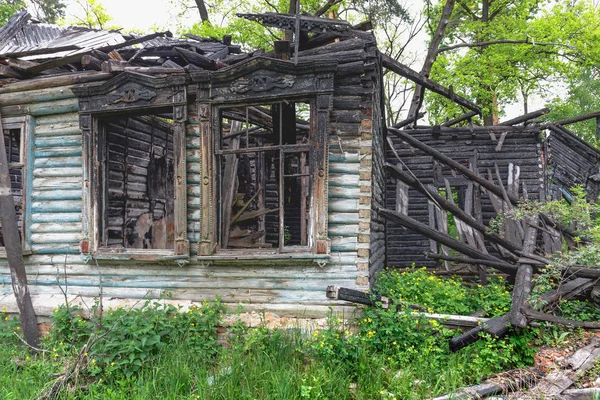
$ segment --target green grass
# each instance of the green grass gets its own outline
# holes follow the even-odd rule
[[[102,334],[102,338],[89,351],[89,363],[78,383],[76,392],[61,392],[61,399],[386,399],[422,399],[450,392],[463,386],[480,382],[486,375],[531,364],[536,349],[531,345],[541,332],[533,328],[513,333],[502,339],[487,337],[457,353],[449,353],[447,341],[458,333],[423,317],[416,317],[409,308],[399,312],[375,307],[365,309],[362,317],[351,326],[332,315],[325,329],[308,333],[295,329],[270,331],[263,327],[250,329],[240,324],[231,327],[228,348],[216,343],[216,326],[222,322],[223,304],[217,301],[185,312],[158,302],[150,302],[135,311],[113,309],[104,318],[104,330],[96,333],[93,323],[78,316],[77,310],[60,308],[54,314],[55,327],[42,345],[49,353],[31,355],[14,337],[12,331],[17,328],[15,320],[0,314],[0,399],[34,399],[48,387],[67,364],[72,362],[84,343]],[[483,308],[490,316],[503,312],[510,298],[502,281],[496,280],[484,287],[473,285],[467,287],[457,278],[443,279],[419,269],[406,273],[389,271],[380,280],[379,292],[392,297],[398,302],[416,303],[445,312],[467,312]]]

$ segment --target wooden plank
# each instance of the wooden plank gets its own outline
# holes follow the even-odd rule
[[[326,293],[327,298],[337,300],[350,301],[350,302],[362,304],[370,306],[374,306],[378,303],[381,303],[381,308],[387,309],[390,303],[388,298],[373,294],[363,292],[358,290],[335,286],[327,286]]]
[[[238,169],[238,157],[234,154],[223,156],[225,164],[224,170],[221,178],[222,186],[221,214],[222,222],[221,226],[222,228],[221,245],[224,249],[228,247],[229,237],[231,226],[231,217],[234,195],[237,191],[238,185],[237,175]],[[230,141],[229,149],[238,149],[240,144],[240,136],[235,136]],[[230,133],[235,133],[241,130],[243,124],[238,121],[233,121],[230,129]]]
[[[517,265],[518,269],[515,282],[512,298],[510,314],[510,321],[512,325],[521,328],[525,328],[528,324],[527,317],[523,314],[522,309],[530,296],[533,284],[532,280],[533,274],[533,268],[531,264],[520,264]],[[540,216],[536,215],[529,220],[529,224],[527,228],[523,247],[523,251],[529,253],[533,253],[536,243],[538,229],[537,226]]]
[[[456,94],[450,89],[444,87],[411,69],[411,68],[403,64],[383,53],[381,53],[382,61],[384,67],[424,87],[449,99],[464,107],[481,115],[481,110],[478,106],[466,99]]]

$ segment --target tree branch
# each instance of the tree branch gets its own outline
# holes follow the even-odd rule
[[[318,17],[328,12],[330,8],[340,3],[343,0],[328,0],[326,4],[323,5],[320,9],[315,12],[314,16]]]
[[[438,49],[437,52],[438,54],[444,52],[452,50],[459,48],[463,48],[484,47],[491,45],[502,44],[528,44],[534,46],[538,45],[541,46],[550,46],[563,47],[575,50],[573,46],[568,45],[559,43],[547,42],[535,42],[529,39],[519,40],[502,39],[490,41],[470,43],[466,43],[458,44]]]

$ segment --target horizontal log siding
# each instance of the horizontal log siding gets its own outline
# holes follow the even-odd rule
[[[80,242],[83,237],[82,208],[82,137],[79,128],[76,99],[60,88],[23,94],[22,98],[33,102],[19,105],[12,97],[4,104],[0,92],[0,113],[7,109],[10,115],[22,115],[36,109],[33,143],[34,167],[31,176],[31,233],[32,255],[25,257],[30,287],[37,310],[42,315],[51,312],[50,304],[59,304],[62,298],[60,284],[67,288],[70,296],[99,296],[101,286],[104,296],[125,299],[151,297],[156,298],[170,291],[174,300],[184,303],[211,300],[218,296],[233,306],[239,302],[244,302],[249,310],[262,310],[302,317],[320,317],[326,314],[329,306],[339,306],[343,312],[345,303],[326,299],[325,288],[330,285],[368,289],[369,244],[359,233],[359,223],[370,222],[370,194],[362,191],[371,184],[371,165],[360,165],[363,157],[371,154],[370,121],[373,89],[371,67],[358,68],[353,64],[351,70],[343,67],[343,74],[336,75],[336,85],[329,137],[329,236],[331,240],[331,259],[326,265],[269,262],[266,255],[265,261],[217,265],[197,260],[200,223],[200,156],[199,124],[196,107],[189,106],[186,137],[188,229],[191,257],[187,265],[134,261],[100,260],[86,264],[80,256]],[[0,262],[0,306],[7,305],[10,312],[15,306],[10,284],[10,274],[6,261]],[[56,102],[47,100],[51,95],[60,95]]]
[[[511,133],[507,136],[500,151],[496,151],[497,141],[492,140],[488,134],[460,134],[456,135],[444,134],[437,138],[425,133],[415,133],[414,137],[431,146],[457,161],[465,161],[476,152],[479,171],[487,176],[487,168],[492,169],[495,181],[494,162],[498,164],[503,181],[506,186],[508,171],[508,163],[512,162],[521,168],[520,177],[521,185],[525,183],[530,199],[539,199],[542,192],[543,176],[541,161],[541,147],[539,137],[530,133]],[[387,264],[396,267],[407,267],[414,263],[418,266],[437,267],[436,263],[422,254],[430,250],[430,244],[428,239],[394,223],[388,223],[386,231],[387,251]],[[403,161],[414,175],[425,184],[434,184],[434,163],[432,157],[408,146],[399,139],[390,134],[395,147]],[[409,200],[408,215],[425,224],[429,224],[428,202],[424,196],[415,190],[409,188]],[[396,210],[396,180],[387,179],[387,207]],[[496,214],[487,194],[482,194],[482,211],[485,224]],[[462,179],[462,174],[456,173],[456,179],[448,169],[444,167],[444,176],[452,182]],[[388,150],[387,155],[388,162],[395,164],[398,162],[394,155]]]
[[[560,199],[562,196],[560,189],[568,190],[575,185],[581,185],[585,187],[589,196],[593,201],[597,200],[599,194],[598,187],[598,182],[590,178],[591,176],[599,173],[600,161],[600,153],[596,150],[578,140],[560,132],[551,131],[547,144],[548,154],[547,160],[548,166],[548,195],[549,199]]]
[[[385,146],[386,141],[384,131],[384,115],[382,101],[382,87],[378,85],[374,88],[373,95],[373,103],[372,154],[369,158],[365,157],[364,164],[371,166],[372,170],[371,193],[372,203],[380,207],[386,207],[386,174],[384,165],[385,163]],[[373,210],[371,211],[370,240],[370,254],[369,273],[371,285],[373,284],[377,273],[385,266],[386,262],[385,219]],[[380,73],[379,68],[376,72]]]

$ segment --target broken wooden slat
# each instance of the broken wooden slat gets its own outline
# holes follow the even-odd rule
[[[218,68],[214,60],[212,60],[204,56],[194,52],[184,49],[180,47],[174,47],[175,50],[189,63],[197,66],[204,69],[209,70],[217,70]]]
[[[566,319],[552,315],[540,312],[536,310],[527,307],[522,309],[522,313],[529,319],[551,322],[557,324],[564,325],[570,327],[580,327],[586,329],[593,329],[595,330],[600,329],[600,323],[596,322],[584,322]]]
[[[478,113],[474,111],[469,111],[471,112],[466,113],[455,118],[450,119],[441,124],[442,127],[449,127],[456,124],[469,119],[478,115]]]
[[[553,398],[559,395],[568,388],[593,364],[594,360],[600,357],[600,340],[595,336],[588,345],[578,350],[564,361],[563,368],[552,372],[538,382],[536,386],[531,389],[530,394],[539,398]]]
[[[241,215],[235,219],[232,220],[232,223],[236,222],[240,222],[253,219],[268,213],[276,212],[279,211],[279,208],[269,209],[264,208],[258,210],[250,211]]]

